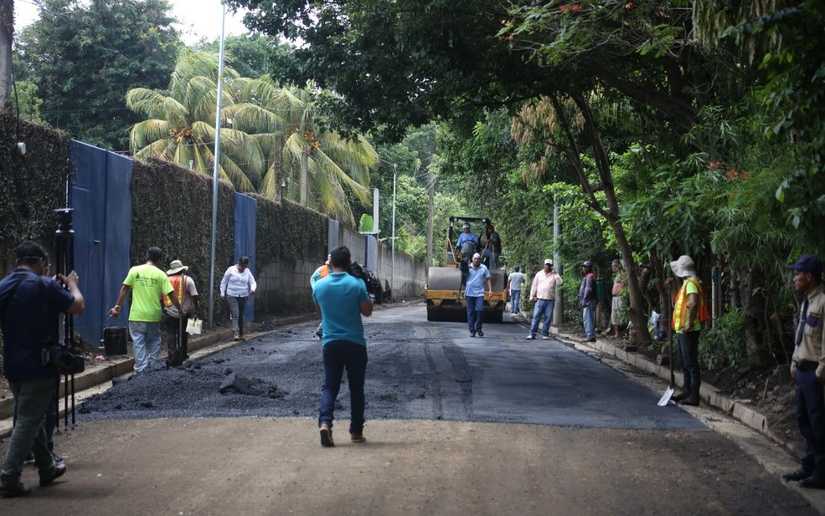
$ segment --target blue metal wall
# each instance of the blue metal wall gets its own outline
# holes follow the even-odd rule
[[[70,156],[74,169],[70,199],[71,205],[74,210],[74,257],[75,269],[80,277],[80,288],[84,295],[87,308],[76,320],[76,330],[86,342],[93,346],[100,341],[105,325],[126,325],[126,315],[121,315],[121,321],[108,320],[107,310],[114,304],[122,281],[128,271],[131,234],[131,194],[132,160],[78,141],[71,141]],[[123,313],[128,315],[128,307],[124,307]]]
[[[235,259],[237,261],[241,256],[245,256],[249,257],[250,263],[250,268],[254,276],[257,278],[256,258],[256,213],[257,203],[255,199],[243,194],[235,193],[234,198],[235,203],[234,210]],[[254,321],[254,296],[251,296],[247,302],[244,317],[246,321]]]

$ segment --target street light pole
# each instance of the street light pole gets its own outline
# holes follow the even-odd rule
[[[392,296],[395,297],[395,251],[396,229],[396,194],[397,172],[397,164],[393,164],[393,190],[392,213],[392,225],[391,248],[391,288]]]
[[[214,328],[214,296],[217,226],[219,185],[220,149],[220,136],[224,59],[225,21],[226,8],[222,0],[220,4],[221,12],[221,28],[219,50],[219,61],[215,126],[215,135],[213,173],[212,178],[212,210],[210,256],[209,293],[208,322],[210,328]]]
[[[553,214],[553,245],[554,249],[553,256],[554,268],[558,274],[563,273],[560,262],[560,230],[559,209],[556,195],[554,195]],[[555,286],[555,300],[553,318],[553,325],[557,327],[562,322],[563,306],[562,292],[560,286]]]

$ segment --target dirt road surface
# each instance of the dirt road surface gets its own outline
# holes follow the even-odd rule
[[[307,514],[405,515],[410,514],[536,514],[815,514],[808,504],[729,441],[676,407],[656,408],[658,395],[601,363],[555,341],[524,341],[524,329],[516,325],[487,325],[485,339],[470,339],[463,324],[425,322],[423,305],[380,311],[368,322],[369,346],[366,445],[349,444],[345,420],[335,427],[336,448],[319,447],[315,418],[321,376],[319,344],[312,337],[313,324],[295,326],[209,357],[179,370],[161,371],[120,384],[86,405],[79,429],[58,437],[58,447],[66,457],[70,472],[54,487],[37,489],[26,499],[0,501],[1,514]],[[220,386],[232,374],[248,379],[252,394],[219,393]],[[348,392],[343,388],[336,417],[348,418]],[[30,486],[36,483],[36,471],[28,469],[23,478]]]

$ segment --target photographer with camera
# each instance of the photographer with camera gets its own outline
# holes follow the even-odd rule
[[[326,279],[316,284],[312,295],[322,311],[324,382],[322,388],[319,413],[319,425],[321,443],[325,448],[334,446],[332,435],[335,401],[339,392],[343,372],[346,368],[351,400],[351,415],[350,432],[352,443],[365,443],[363,434],[365,401],[364,388],[367,359],[366,341],[361,316],[371,316],[373,307],[364,282],[353,275],[350,251],[345,247],[339,247],[331,252],[332,271]]]
[[[0,489],[4,497],[22,496],[28,492],[20,480],[24,459],[32,451],[39,471],[40,486],[46,486],[65,473],[67,467],[62,463],[56,464],[47,444],[48,438],[45,425],[48,411],[57,395],[57,371],[49,360],[49,349],[59,344],[59,314],[64,313],[74,315],[82,312],[85,307],[84,299],[77,286],[78,278],[74,271],[67,276],[58,275],[55,279],[45,277],[48,270],[48,260],[45,250],[35,242],[25,241],[16,248],[16,268],[0,282],[0,324],[4,339],[4,373],[10,384],[17,409],[17,417],[0,476]]]

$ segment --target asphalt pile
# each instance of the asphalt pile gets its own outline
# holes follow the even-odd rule
[[[314,335],[318,323],[307,323],[279,330],[200,360],[188,360],[181,367],[160,369],[117,382],[111,389],[84,402],[80,410],[83,418],[93,420],[131,418],[259,416],[263,417],[316,416],[323,377],[322,351],[320,343]],[[399,328],[388,333],[385,328],[367,332],[369,341],[390,339],[391,343],[382,342],[381,346],[370,346],[366,389],[368,418],[401,418],[420,417],[428,415],[410,405],[425,399],[430,388],[430,380],[423,376],[410,375],[406,364],[402,359],[411,328]],[[349,417],[349,395],[345,373],[336,407],[343,417]]]

